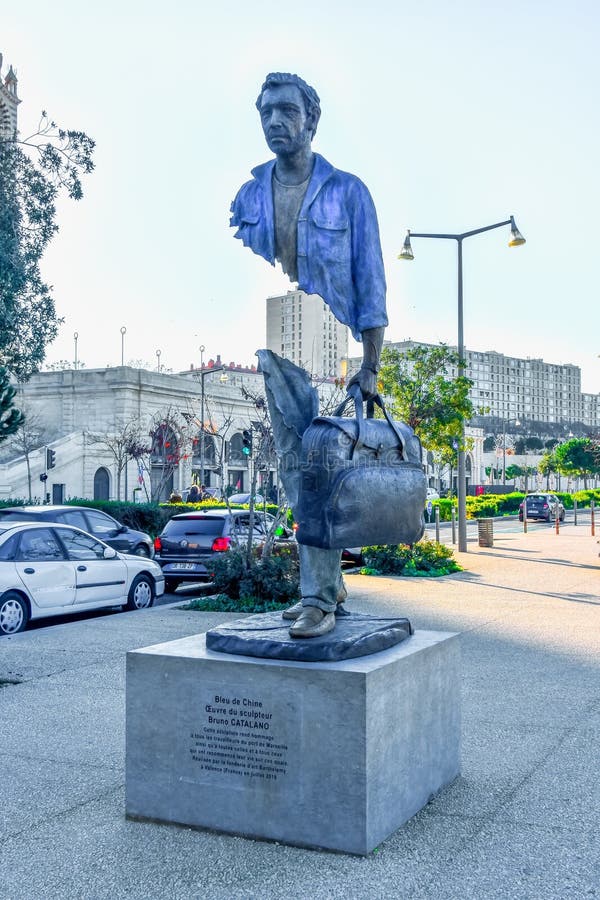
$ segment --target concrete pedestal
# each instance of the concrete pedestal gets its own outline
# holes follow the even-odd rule
[[[227,655],[207,650],[203,634],[127,653],[127,718],[126,811],[128,816],[171,822],[292,844],[367,855],[459,774],[460,744],[460,660],[458,634],[419,631],[403,643],[374,655],[333,663],[303,663]]]

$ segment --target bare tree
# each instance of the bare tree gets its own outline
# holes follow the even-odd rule
[[[37,410],[34,410],[22,401],[19,405],[25,417],[23,423],[11,438],[9,445],[10,449],[25,457],[27,471],[28,491],[28,501],[32,502],[31,454],[45,445],[49,439],[49,433],[47,424]]]
[[[255,504],[258,476],[261,472],[265,474],[271,471],[277,461],[272,427],[267,404],[265,397],[261,394],[242,387],[241,389],[244,399],[251,401],[254,407],[256,416],[249,424],[252,431],[253,462],[249,506],[249,528],[246,555],[247,566],[250,566],[253,557],[252,548],[253,528],[255,512]],[[264,559],[271,555],[277,530],[287,513],[287,502],[280,505],[271,528],[265,528],[267,536],[262,553]],[[263,517],[266,525],[266,498],[263,498]]]
[[[116,491],[118,499],[121,499],[121,486],[122,474],[127,464],[130,459],[138,459],[150,453],[150,445],[143,433],[143,429],[139,420],[134,420],[121,424],[116,422],[109,431],[101,433],[85,433],[89,444],[101,447],[107,451],[113,459],[116,477]]]
[[[225,451],[227,435],[234,421],[233,408],[232,404],[227,407],[221,403],[217,404],[219,411],[219,416],[215,415],[212,406],[206,398],[205,403],[205,419],[203,424],[199,415],[190,406],[190,410],[182,413],[189,427],[196,430],[192,438],[192,451],[194,457],[204,434],[205,448],[207,438],[213,442],[214,454],[214,462],[218,473],[221,479],[221,488],[223,488],[223,483],[225,459]]]
[[[139,458],[139,462],[148,474],[151,488],[150,501],[155,502],[160,499],[182,459],[187,459],[191,451],[193,443],[193,435],[188,418],[189,413],[183,413],[170,404],[165,410],[157,412],[152,418],[149,429],[149,435],[151,442],[149,453]]]

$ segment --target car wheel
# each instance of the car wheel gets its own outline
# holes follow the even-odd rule
[[[171,593],[175,591],[181,582],[176,579],[166,578],[165,581],[165,590],[167,593]]]
[[[4,594],[0,600],[0,634],[7,635],[15,634],[24,630],[29,619],[29,611],[26,603],[18,593],[13,591],[9,591]]]
[[[565,511],[563,510],[564,511],[560,514],[559,519],[562,522],[564,522],[565,518]]]
[[[150,552],[148,548],[145,544],[140,544],[135,547],[133,551],[133,555],[142,556],[140,557],[150,558]]]
[[[139,574],[133,581],[128,594],[128,600],[126,608],[130,610],[142,609],[151,607],[154,601],[154,583],[150,576],[143,574]]]

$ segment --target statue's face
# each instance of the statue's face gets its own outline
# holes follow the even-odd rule
[[[307,115],[302,95],[298,87],[292,84],[284,84],[270,87],[265,90],[262,96],[260,112],[262,128],[268,145],[271,151],[277,155],[284,154],[292,154],[303,147],[310,144],[314,124],[312,116]]]

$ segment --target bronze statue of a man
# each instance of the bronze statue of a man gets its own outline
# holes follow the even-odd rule
[[[321,114],[318,93],[297,75],[285,73],[268,74],[256,103],[266,141],[276,158],[252,170],[253,179],[242,186],[233,202],[231,225],[238,227],[235,236],[274,265],[277,259],[292,282],[308,294],[320,294],[338,320],[351,328],[353,336],[363,344],[363,365],[348,385],[359,384],[364,400],[375,395],[380,354],[387,319],[385,277],[375,207],[366,186],[355,176],[336,169],[311,147]],[[306,372],[271,351],[258,351],[265,382],[278,456],[286,461],[280,473],[292,511],[297,502],[300,484],[299,460],[302,434],[317,413],[317,395]],[[293,622],[289,633],[294,637],[315,637],[335,628],[335,612],[346,596],[340,572],[340,551],[299,545],[302,601],[282,614]]]

